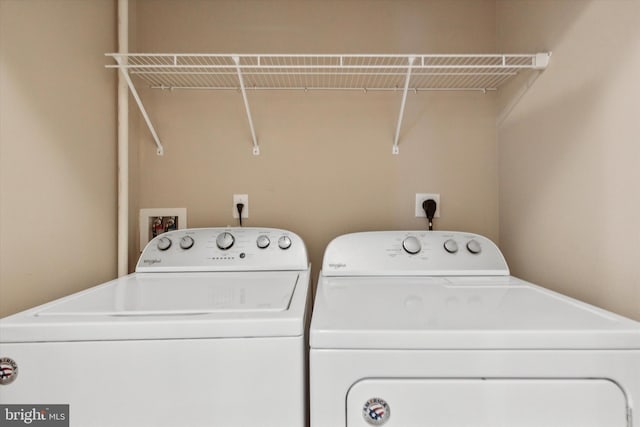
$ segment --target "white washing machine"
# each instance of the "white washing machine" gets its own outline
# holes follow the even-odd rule
[[[325,251],[310,329],[310,387],[311,427],[366,427],[372,425],[400,427],[640,427],[640,323],[600,309],[511,276],[506,263],[496,244],[479,235],[457,232],[414,232],[386,231],[344,235],[333,240]]]
[[[78,427],[194,427],[203,426],[246,427],[250,426],[301,427],[307,424],[306,349],[310,269],[305,245],[298,235],[284,230],[261,228],[203,228],[168,232],[152,240],[142,253],[135,273],[0,320],[0,355],[4,377],[0,385],[0,404],[43,405],[69,405],[70,426]]]

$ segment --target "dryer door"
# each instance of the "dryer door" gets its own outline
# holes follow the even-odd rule
[[[614,382],[604,379],[493,379],[472,378],[468,379],[367,379],[357,383],[351,388],[347,396],[347,427],[364,427],[383,424],[387,427],[555,427],[579,426],[584,427],[627,427],[627,402],[625,394]]]

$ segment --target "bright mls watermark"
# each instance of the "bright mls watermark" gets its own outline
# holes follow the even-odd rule
[[[69,427],[69,405],[55,404],[57,405],[0,405],[0,425],[5,426],[20,426],[55,427]]]

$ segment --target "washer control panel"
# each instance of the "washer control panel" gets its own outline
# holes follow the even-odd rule
[[[239,228],[206,228],[178,230],[164,233],[151,240],[142,252],[136,268],[136,272],[205,271],[304,270],[308,268],[308,257],[304,243],[298,235],[286,230],[266,228],[237,227]]]
[[[323,275],[328,276],[417,275],[443,276],[456,275],[508,275],[509,271],[505,259],[496,245],[486,237],[472,233],[436,231],[381,231],[347,234],[334,239],[326,248],[323,260]]]

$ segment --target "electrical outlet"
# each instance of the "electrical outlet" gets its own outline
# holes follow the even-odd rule
[[[242,218],[249,218],[248,194],[233,194],[232,217],[235,218],[239,218],[237,208],[237,204],[240,203],[244,204],[242,212]]]
[[[426,217],[426,215],[422,205],[425,200],[432,199],[436,202],[436,209],[435,213],[434,218],[440,218],[440,209],[441,205],[440,198],[440,194],[436,193],[416,193],[415,202],[415,217]]]

